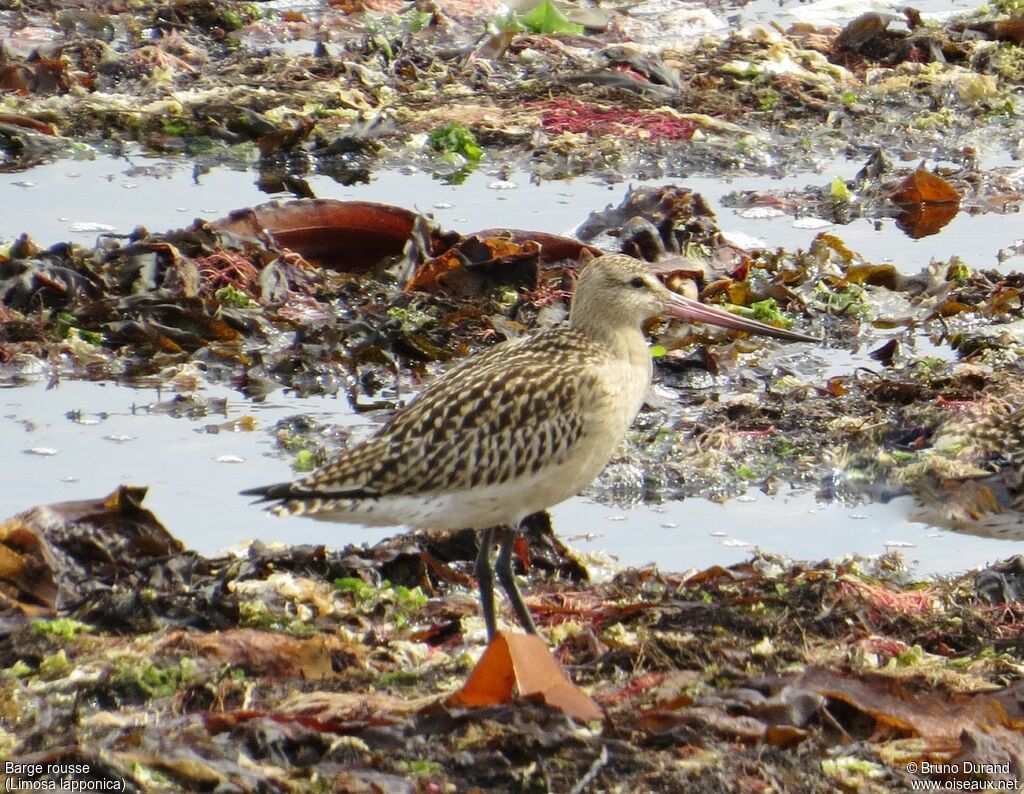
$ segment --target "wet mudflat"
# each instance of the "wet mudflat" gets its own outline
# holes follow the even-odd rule
[[[686,9],[675,3],[504,17],[480,4],[410,7],[173,3],[135,11],[36,4],[5,12],[2,193],[18,210],[0,218],[3,434],[13,464],[0,489],[5,516],[47,503],[2,525],[2,754],[24,764],[22,779],[119,780],[128,790],[653,790],[903,790],[928,761],[931,778],[1007,786],[1022,777],[1020,562],[961,575],[1014,552],[1022,526],[1022,335],[1018,81],[1020,22],[1010,7],[977,13],[789,19],[799,9]],[[273,522],[233,493],[313,467],[364,434],[451,362],[501,339],[559,320],[588,245],[643,257],[673,286],[763,320],[822,336],[822,345],[786,345],[666,326],[652,328],[657,385],[620,455],[584,497],[554,511],[554,527],[578,554],[538,526],[520,560],[531,606],[555,655],[604,710],[605,720],[575,725],[544,697],[466,708],[451,699],[484,649],[471,583],[472,537],[382,539],[390,533]],[[247,537],[306,545],[219,552]]]

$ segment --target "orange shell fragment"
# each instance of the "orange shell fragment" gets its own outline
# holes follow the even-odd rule
[[[450,704],[460,706],[482,706],[508,703],[515,697],[536,698],[581,722],[603,719],[603,712],[594,700],[569,680],[561,666],[541,639],[535,635],[516,633],[498,632],[490,643],[463,687],[448,700]]]

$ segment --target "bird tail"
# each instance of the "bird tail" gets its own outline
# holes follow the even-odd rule
[[[292,489],[293,483],[289,482],[284,482],[247,489],[240,491],[240,495],[260,497],[257,501],[262,502],[286,499],[293,496]]]

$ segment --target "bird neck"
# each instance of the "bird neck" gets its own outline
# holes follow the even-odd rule
[[[616,316],[614,312],[604,313],[597,307],[582,306],[574,302],[570,310],[569,323],[571,328],[607,350],[615,357],[633,359],[641,351],[648,356],[646,340],[641,329],[629,319]]]

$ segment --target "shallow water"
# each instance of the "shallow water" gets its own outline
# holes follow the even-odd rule
[[[443,226],[464,233],[499,226],[557,233],[570,232],[592,212],[620,202],[631,185],[681,184],[701,194],[709,202],[723,231],[755,238],[769,248],[806,249],[822,229],[800,228],[790,216],[748,219],[737,209],[722,207],[722,197],[736,191],[777,191],[829,184],[835,176],[850,180],[863,164],[853,161],[834,161],[822,166],[819,172],[796,173],[785,177],[739,176],[732,178],[697,177],[623,182],[610,185],[593,178],[531,184],[529,175],[521,171],[504,178],[481,169],[460,185],[448,185],[421,171],[375,173],[368,184],[343,186],[326,176],[310,175],[306,181],[319,198],[378,201],[431,213]],[[21,173],[0,174],[0,196],[17,210],[0,214],[0,242],[27,231],[41,246],[69,240],[90,246],[100,232],[124,234],[141,225],[153,232],[185,227],[196,218],[212,220],[239,208],[292,197],[287,194],[265,194],[259,189],[253,171],[214,167],[197,174],[189,160],[154,159],[139,154],[120,157],[99,155],[93,160],[55,162]],[[844,226],[823,226],[871,262],[891,262],[905,273],[915,273],[934,260],[945,261],[958,254],[974,268],[1020,269],[1024,256],[1017,254],[998,264],[997,255],[1022,241],[1019,213],[971,215],[961,211],[941,233],[914,241],[900,230],[893,219],[858,220]]]
[[[8,465],[0,487],[0,515],[8,516],[38,504],[101,497],[122,483],[150,486],[145,504],[188,546],[208,554],[253,538],[291,543],[322,543],[332,546],[381,540],[396,530],[387,528],[369,529],[267,515],[238,492],[246,487],[290,479],[295,475],[274,447],[272,429],[277,420],[300,413],[344,425],[370,424],[372,418],[351,414],[343,400],[330,398],[302,399],[279,391],[255,405],[225,387],[205,386],[198,394],[217,408],[203,417],[174,416],[167,411],[175,396],[172,390],[66,380],[51,387],[41,378],[24,386],[0,389],[0,444],[8,453]],[[1018,543],[948,533],[907,519],[912,503],[910,499],[852,507],[836,503],[818,504],[811,493],[793,493],[771,496],[756,492],[723,504],[697,499],[626,509],[599,504],[580,496],[552,510],[557,531],[579,552],[611,554],[623,565],[657,564],[667,571],[729,563],[746,558],[755,548],[811,560],[854,553],[874,555],[896,547],[923,573],[955,572],[1015,553]],[[212,428],[248,415],[256,419],[254,430],[210,432]]]

